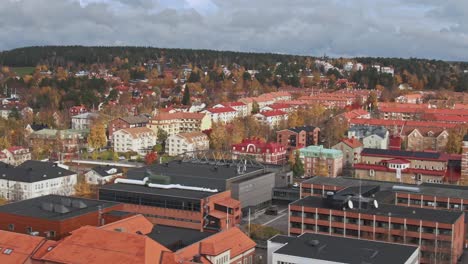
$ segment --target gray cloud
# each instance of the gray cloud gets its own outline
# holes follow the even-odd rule
[[[171,1],[157,0],[88,0],[84,1],[72,0],[3,0],[0,6],[0,50],[32,45],[129,45],[247,51],[288,53],[309,55],[362,56],[421,57],[454,60],[468,60],[468,1],[450,0],[443,1],[433,0],[332,0],[328,1],[316,0],[184,0]]]

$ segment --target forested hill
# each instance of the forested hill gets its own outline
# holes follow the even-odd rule
[[[268,65],[273,65],[279,62],[298,61],[302,61],[306,58],[302,56],[287,55],[268,53],[255,53],[224,51],[206,50],[178,49],[172,49],[148,47],[131,47],[127,46],[123,47],[114,46],[110,47],[60,46],[36,46],[21,48],[0,52],[0,65],[15,67],[33,67],[39,64],[45,64],[51,66],[65,66],[69,63],[82,64],[105,63],[111,63],[115,57],[128,58],[130,64],[132,65],[162,58],[166,58],[176,66],[188,63],[195,65],[201,65],[212,67],[214,63],[221,65],[229,65],[236,63],[247,68],[256,68]]]

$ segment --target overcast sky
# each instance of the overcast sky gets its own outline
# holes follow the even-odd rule
[[[29,45],[128,45],[185,48],[284,53],[319,56],[325,54],[333,56],[365,56],[418,57],[468,61],[468,1],[464,0],[0,0],[0,51]]]

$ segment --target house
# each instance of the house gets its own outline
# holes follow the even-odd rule
[[[420,251],[418,246],[397,244],[375,241],[358,239],[353,237],[337,236],[326,234],[320,234],[316,233],[304,233],[298,236],[293,236],[277,235],[269,239],[267,243],[267,248],[268,264],[285,263],[295,263],[299,264],[314,263],[354,264],[373,263],[385,264],[404,263],[419,264]]]
[[[387,149],[389,140],[389,134],[388,130],[384,127],[380,126],[362,125],[354,125],[349,128],[347,135],[349,139],[353,138],[357,139],[363,143],[364,148],[368,148]]]
[[[118,177],[122,177],[123,176],[123,172],[121,168],[117,167],[109,166],[98,166],[93,168],[84,174],[87,183],[95,185],[100,185],[105,184],[110,182],[114,179]]]
[[[212,123],[210,116],[206,114],[200,113],[178,112],[174,113],[169,113],[159,112],[155,117],[151,118],[149,123],[147,127],[151,129],[156,133],[160,129],[166,132],[169,136],[181,133],[201,131],[205,131],[211,129]]]
[[[285,147],[289,150],[305,147],[312,145],[318,145],[319,141],[320,128],[313,126],[304,126],[300,127],[295,127],[277,131],[277,142]]]
[[[207,135],[201,132],[190,132],[186,133],[180,133],[176,135],[172,135],[167,138],[166,143],[166,148],[169,156],[176,156],[181,154],[199,151],[204,151],[209,150],[209,139]]]
[[[286,164],[286,147],[278,143],[274,142],[265,142],[264,140],[257,138],[252,139],[243,139],[241,143],[233,144],[231,149],[232,151],[233,159],[237,159],[242,156],[251,156],[255,158],[259,162],[271,164]]]
[[[219,122],[224,124],[232,122],[237,116],[238,118],[238,113],[234,108],[221,105],[217,105],[212,108],[209,108],[201,112],[208,114],[213,122],[215,123]]]
[[[117,118],[111,121],[108,126],[108,134],[110,139],[112,139],[113,133],[121,129],[127,128],[142,127],[146,127],[149,122],[149,118],[145,115],[140,115],[136,116],[132,116]]]
[[[272,128],[277,127],[288,120],[288,115],[286,112],[279,110],[273,110],[271,111],[266,111],[255,114],[254,116],[258,121],[263,123],[266,124]]]
[[[140,155],[146,155],[156,144],[157,137],[156,133],[152,130],[146,127],[136,127],[132,128],[128,128],[119,130],[113,133],[113,148],[115,152],[125,152],[132,151],[136,152]]]
[[[24,147],[18,146],[12,146],[0,152],[4,154],[4,159],[0,158],[0,162],[1,161],[8,164],[13,166],[17,166],[28,160],[31,160],[31,153],[29,149]]]
[[[110,202],[51,194],[0,206],[0,230],[43,237],[53,240],[58,240],[66,236],[71,232],[80,227],[86,225],[96,226],[111,221],[105,217],[106,213],[121,210],[122,204]]]
[[[358,140],[354,138],[348,139],[350,138],[346,138],[344,139],[343,139],[338,143],[336,145],[332,146],[332,149],[340,150],[343,154],[343,165],[347,164],[351,165],[360,161],[360,154],[363,148],[363,144]]]
[[[317,146],[312,146],[305,147],[298,150],[299,154],[299,157],[304,165],[305,176],[314,176],[318,175],[321,176],[336,177],[342,173],[343,163],[343,154],[340,150],[323,148],[323,145]]]
[[[77,173],[61,167],[57,164],[49,162],[44,162],[29,160],[15,167],[7,165],[0,167],[0,197],[10,200],[16,201],[33,198],[45,195],[52,194],[73,195],[75,191],[74,187],[77,181]]]
[[[77,130],[79,130],[90,129],[93,123],[99,116],[98,114],[89,112],[84,113],[80,114],[73,116],[72,115],[71,121],[72,129]]]
[[[88,112],[88,109],[84,106],[82,105],[78,105],[80,106],[74,106],[69,109],[69,112],[70,116],[73,116],[81,114]]]

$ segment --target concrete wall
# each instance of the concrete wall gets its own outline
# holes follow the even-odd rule
[[[272,190],[275,185],[275,173],[268,173],[263,175],[249,179],[241,180],[231,183],[232,198],[239,200],[241,203],[242,208],[250,206],[255,206],[264,202],[271,201],[272,197]]]

